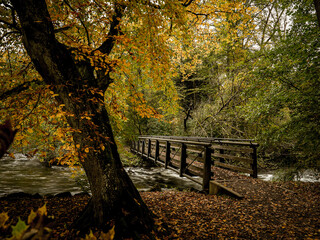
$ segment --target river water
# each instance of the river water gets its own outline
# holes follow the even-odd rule
[[[15,160],[8,156],[4,156],[0,161],[0,197],[10,193],[23,192],[33,194],[38,193],[42,195],[51,194],[55,194],[63,192],[70,192],[74,194],[82,192],[88,188],[84,175],[81,169],[72,169],[65,167],[54,166],[49,168],[40,163],[36,157],[32,158],[31,159],[22,154],[15,154]],[[136,187],[141,191],[148,191],[153,188],[157,189],[161,188],[163,190],[175,188],[184,189],[192,189],[201,190],[201,186],[198,184],[184,177],[180,178],[178,174],[170,170],[159,167],[149,167],[145,168],[139,167],[128,167],[126,170]],[[268,181],[273,179],[273,173],[263,173],[258,175],[259,178]],[[306,173],[300,181],[319,181],[319,179],[314,179]]]
[[[32,194],[39,193],[40,195],[55,194],[68,191],[74,194],[82,192],[87,186],[84,175],[81,169],[72,169],[65,167],[54,166],[49,168],[40,163],[36,157],[32,158],[28,158],[22,154],[15,154],[15,160],[8,156],[4,156],[0,161],[0,197],[10,193],[23,192]],[[178,174],[170,170],[158,167],[138,168],[140,167],[129,167],[125,169],[139,191],[147,191],[153,188],[160,188],[163,190],[172,188],[187,189],[193,188],[201,191],[201,186],[198,184],[186,178],[180,178]]]

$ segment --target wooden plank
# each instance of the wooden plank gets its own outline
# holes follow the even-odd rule
[[[199,167],[194,165],[190,165],[189,167],[188,165],[188,169],[191,169],[195,171],[203,172],[203,167]]]
[[[259,146],[259,144],[251,142],[247,142],[233,141],[217,140],[213,141],[212,142],[212,143],[225,144],[235,145],[246,146]]]
[[[232,151],[244,153],[253,153],[253,149],[251,148],[246,147],[246,148],[227,146],[229,145],[213,145],[209,148],[216,149],[228,150]]]
[[[248,139],[230,138],[223,138],[205,137],[195,137],[177,136],[170,136],[152,135],[142,135],[138,137],[141,138],[158,138],[173,139],[178,140],[199,141],[206,142],[219,141],[223,140],[224,141],[231,141],[248,142],[254,142],[254,139]]]
[[[180,166],[180,160],[175,157],[176,158],[171,158],[171,162],[175,163],[176,164],[178,165],[176,166]]]
[[[200,147],[192,146],[188,146],[187,149],[188,152],[199,153],[197,154],[201,153],[204,153],[204,148],[199,146]]]
[[[184,173],[183,176],[184,177],[188,178],[188,179],[197,183],[201,185],[202,185],[202,182],[199,180],[195,179],[191,176],[188,175]]]
[[[209,194],[214,195],[221,193],[225,193],[232,196],[240,199],[244,198],[244,196],[238,193],[232,189],[219,183],[215,181],[210,181],[209,186]]]
[[[160,142],[164,142],[168,141],[174,143],[183,143],[193,145],[206,146],[210,146],[211,144],[212,143],[204,142],[197,142],[185,140],[180,140],[164,138],[156,138],[150,137],[150,139],[155,140],[159,140]],[[139,139],[149,139],[146,137],[139,137]]]
[[[193,175],[200,176],[198,177],[203,177],[203,173],[198,171],[196,171],[192,169],[188,168],[186,171],[187,173],[191,173]]]
[[[167,166],[171,166],[170,165],[176,167],[178,169],[179,169],[180,165],[180,163],[179,165],[176,161],[172,161],[169,163],[171,164]],[[178,170],[178,174],[180,171]]]
[[[249,169],[245,168],[232,165],[215,161],[215,165],[218,166],[223,167],[228,169],[232,169],[238,171],[246,173],[253,174],[253,170],[251,169]]]
[[[211,155],[214,157],[227,159],[232,160],[244,162],[251,164],[253,163],[253,159],[243,157],[239,157],[231,155],[226,154],[214,153]]]

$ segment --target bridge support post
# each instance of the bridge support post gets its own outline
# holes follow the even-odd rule
[[[225,159],[222,157],[221,159],[220,157],[220,162],[223,163],[225,163]],[[224,149],[220,149],[220,154],[223,155],[224,153]]]
[[[209,185],[211,177],[211,150],[207,145],[205,148],[204,157],[204,161],[203,178],[203,190],[208,191],[209,189]]]
[[[142,141],[142,145],[141,156],[143,157],[145,150],[145,140]]]
[[[155,159],[154,157],[156,163],[159,159],[159,142],[157,139],[156,141],[155,145],[156,143],[155,148]]]
[[[148,161],[151,155],[151,139],[148,139],[148,146],[147,155]]]
[[[251,166],[253,171],[253,172],[250,176],[254,178],[257,178],[258,176],[257,161],[257,148],[256,146],[252,146],[252,151],[253,149],[252,155],[252,159],[253,161]]]
[[[168,141],[166,141],[166,153],[165,164],[165,168],[167,168],[170,161],[170,142]]]
[[[187,150],[186,144],[182,143],[181,145],[181,149],[180,164],[180,170],[179,174],[181,178],[182,177],[184,172],[185,172],[186,164],[186,157],[187,159],[186,148]]]

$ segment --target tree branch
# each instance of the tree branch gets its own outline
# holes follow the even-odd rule
[[[14,34],[21,34],[21,32],[17,31],[10,31],[12,32],[8,32],[1,36],[0,37],[0,42],[3,42],[1,41],[9,35]]]
[[[85,25],[83,21],[80,16],[78,18],[81,24],[85,30],[88,43],[89,47],[91,44],[89,33],[86,26]],[[71,6],[67,0],[62,1],[73,11],[75,12],[74,8]]]
[[[187,0],[186,2],[182,4],[185,8],[186,7],[190,5],[194,0]]]
[[[6,98],[15,94],[18,94],[22,92],[23,91],[27,90],[31,85],[32,84],[36,84],[40,85],[44,83],[43,82],[37,79],[30,81],[19,85],[5,92],[0,95],[0,100],[2,100]]]
[[[16,24],[8,22],[2,19],[0,19],[0,23],[2,23],[6,25],[10,28],[14,29],[21,33],[21,30]]]
[[[56,39],[54,27],[45,0],[10,0],[18,15],[20,24],[22,29],[22,40],[26,50],[32,61],[36,69],[42,77],[44,81],[48,84],[57,86],[63,84],[66,86],[70,86],[66,84],[75,81],[78,85],[81,78],[71,54],[67,47]]]
[[[115,5],[115,13],[112,18],[112,23],[111,21],[110,29],[108,33],[107,38],[103,43],[97,50],[101,51],[103,53],[109,55],[112,50],[115,44],[115,37],[120,34],[120,25],[121,19],[123,16],[124,11],[126,7],[123,5]]]
[[[21,122],[22,122],[29,117],[36,108],[38,105],[40,101],[41,97],[41,92],[39,92],[38,98],[35,104],[29,113],[25,116],[24,117]]]

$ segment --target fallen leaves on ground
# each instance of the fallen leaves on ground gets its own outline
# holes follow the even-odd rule
[[[226,196],[207,195],[195,192],[164,191],[160,192],[141,192],[141,196],[152,211],[157,215],[156,224],[158,232],[162,232],[158,239],[320,239],[320,183],[299,183],[295,182],[281,183],[275,183],[252,179],[238,181],[238,186],[241,193],[245,195],[244,199],[239,200]],[[6,212],[14,225],[19,217],[26,221],[31,209],[37,209],[46,202],[48,215],[55,217],[49,225],[52,230],[51,239],[75,239],[68,227],[83,208],[90,198],[86,195],[78,195],[71,197],[22,198],[0,198],[0,212]],[[0,239],[9,233],[0,231]],[[163,236],[165,228],[170,228]]]

